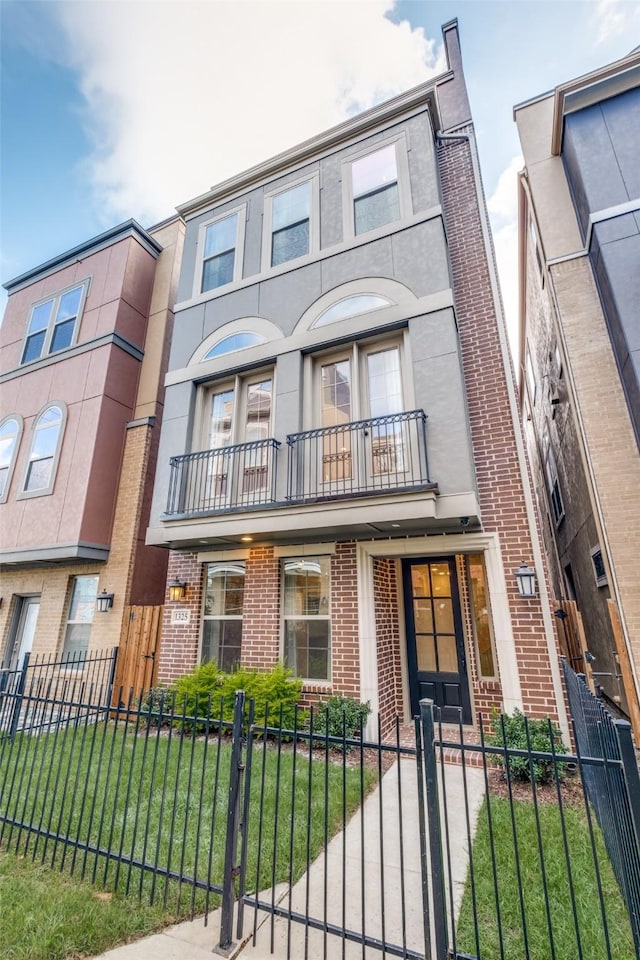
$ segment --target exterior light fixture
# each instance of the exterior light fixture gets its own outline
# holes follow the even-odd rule
[[[253,537],[249,535],[245,535],[240,538],[242,542],[251,542],[253,541]]]
[[[169,582],[168,586],[169,592],[169,597],[172,602],[180,601],[184,599],[186,594],[186,582],[179,581],[177,578]]]
[[[535,570],[531,568],[523,561],[518,569],[514,572],[520,596],[527,597],[534,597],[536,594],[536,583]]]
[[[114,593],[108,593],[104,588],[101,593],[97,595],[96,599],[97,611],[100,613],[107,613],[113,607]]]

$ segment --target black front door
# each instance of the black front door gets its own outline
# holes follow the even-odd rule
[[[458,723],[462,711],[462,723],[472,723],[463,631],[457,581],[455,557],[403,560],[403,574],[407,643],[412,715],[419,713],[419,700],[425,698],[431,699],[441,708],[443,722]]]

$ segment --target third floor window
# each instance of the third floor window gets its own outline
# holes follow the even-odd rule
[[[33,306],[29,320],[26,337],[20,364],[25,364],[39,359],[49,354],[63,350],[72,345],[76,337],[78,322],[84,303],[88,281],[84,282],[64,291]]]

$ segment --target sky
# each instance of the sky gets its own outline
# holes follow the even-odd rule
[[[0,278],[3,283],[132,216],[146,228],[171,215],[176,205],[207,191],[212,185],[444,70],[441,25],[457,17],[464,65],[510,332],[517,326],[516,175],[522,164],[512,106],[624,55],[640,43],[640,2],[631,0],[327,0],[0,0],[2,90],[1,95]]]

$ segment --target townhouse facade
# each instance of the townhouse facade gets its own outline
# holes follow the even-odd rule
[[[455,21],[442,28],[449,63],[446,73],[222,184],[179,208],[186,230],[148,543],[170,549],[160,669],[164,682],[206,661],[268,668],[281,660],[301,678],[307,702],[341,692],[369,702],[386,729],[396,716],[409,720],[425,695],[441,706],[445,720],[470,724],[494,708],[554,716],[566,725],[548,580],[526,459]],[[534,595],[522,596],[518,586],[522,573],[535,575]]]
[[[131,605],[162,605],[166,575],[166,552],[144,544],[163,403],[163,387],[183,237],[183,223],[176,217],[148,231],[130,220],[4,284],[9,295],[0,337],[0,570],[1,574],[0,641],[1,664],[9,670],[21,668],[25,654],[82,661],[88,652],[116,648],[127,625],[123,617]]]
[[[521,287],[520,292],[521,395],[526,439],[535,474],[554,593],[559,604],[560,636],[566,654],[591,675],[605,697],[632,718],[639,737],[638,672],[640,665],[640,598],[635,564],[640,533],[637,517],[640,490],[640,170],[640,52],[561,85],[549,93],[514,108],[525,164],[519,183]]]

